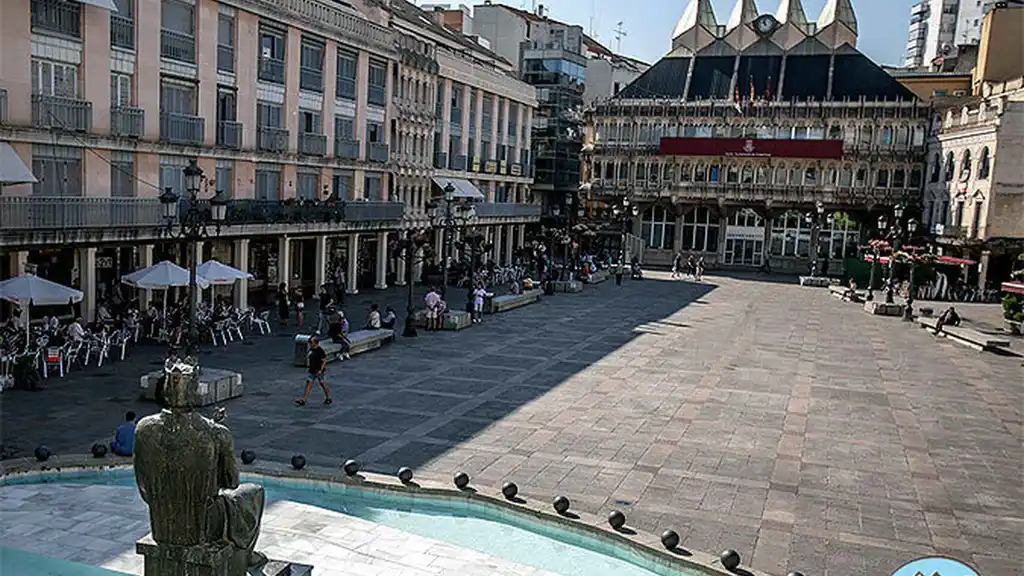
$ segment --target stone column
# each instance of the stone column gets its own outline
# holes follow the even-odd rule
[[[234,259],[233,266],[244,272],[249,272],[249,239],[235,239],[233,250]],[[243,278],[236,281],[233,288],[234,292],[234,303],[237,308],[243,309],[248,307],[248,280]]]
[[[327,253],[328,245],[328,239],[326,235],[322,235],[315,238],[315,269],[314,273],[315,279],[315,288],[318,292],[322,285],[326,283],[328,257]]]
[[[413,277],[409,280],[414,283],[422,281],[424,251],[422,247],[419,247],[415,253],[415,258],[413,262]]]
[[[493,246],[491,258],[493,261],[500,265],[502,262],[502,255],[503,251],[502,242],[502,226],[498,225],[492,229],[493,233],[492,240]]]
[[[190,267],[194,261],[196,268],[203,262],[204,242],[202,241],[197,241],[194,248],[194,251],[190,254],[188,262]],[[203,288],[197,283],[196,289],[193,296],[197,303],[201,303],[203,299]],[[215,290],[215,287],[211,285],[209,288],[212,294]]]
[[[95,269],[97,248],[93,247],[79,249],[80,290],[83,292],[83,299],[81,305],[81,313],[84,321],[88,323],[93,320],[97,304],[96,299],[96,276]]]
[[[140,269],[144,269],[153,265],[153,245],[142,245],[138,247],[139,253],[139,265]],[[139,299],[141,310],[144,311],[148,309],[152,295],[152,290],[141,290],[140,299]]]
[[[387,289],[386,278],[387,271],[388,243],[388,232],[379,232],[377,235],[377,249],[375,267],[375,288],[380,290]]]
[[[407,259],[408,257],[407,253],[408,247],[400,252],[398,259],[397,257],[396,272],[396,279],[395,284],[398,286],[405,286],[407,282],[406,275],[408,263]]]
[[[762,265],[766,262],[770,262],[770,255],[771,257],[770,249],[772,233],[773,219],[771,211],[765,211],[764,216],[764,230],[762,256]]]
[[[514,255],[513,253],[515,248],[515,227],[512,225],[508,225],[505,235],[506,246],[504,265],[510,265],[513,263]]]
[[[26,273],[26,269],[28,257],[28,251],[15,251],[10,254],[10,268],[9,273],[10,277],[15,277]]]
[[[717,248],[718,256],[717,254],[718,261],[721,266],[725,261],[725,248],[728,223],[728,217],[724,215],[719,217],[719,244]]]
[[[278,242],[278,284],[285,283],[286,287],[290,288],[291,282],[290,259],[290,242],[288,236],[280,236]]]
[[[359,244],[359,234],[351,234],[348,239],[348,249],[346,279],[346,294],[358,294],[358,266]]]
[[[978,288],[983,290],[986,287],[987,277],[991,254],[991,250],[983,250],[981,254],[978,270]]]
[[[525,244],[525,225],[518,225],[517,236],[517,244],[521,249]]]
[[[439,228],[434,230],[435,257],[436,263],[440,266],[443,262],[445,256],[444,251],[444,230]]]

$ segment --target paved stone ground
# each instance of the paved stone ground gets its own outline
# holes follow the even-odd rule
[[[301,385],[302,369],[291,366],[291,338],[279,336],[257,338],[252,346],[235,344],[206,362],[244,371],[248,395],[229,404],[229,421],[240,447],[254,448],[262,458],[285,460],[300,451],[316,464],[335,464],[353,456],[386,473],[406,464],[422,474],[448,475],[464,469],[483,485],[516,480],[527,499],[566,494],[578,508],[593,512],[624,509],[631,525],[651,532],[671,527],[681,533],[684,547],[712,552],[733,546],[753,567],[780,574],[797,568],[806,574],[888,574],[917,555],[938,552],[970,561],[986,575],[1020,575],[1024,541],[1023,433],[1024,373],[1020,359],[975,353],[890,318],[872,317],[820,290],[750,278],[713,277],[703,285],[667,281],[667,274],[653,273],[649,281],[588,287],[583,294],[554,296],[459,333],[436,333],[398,343],[329,368],[336,404],[301,408],[290,405]],[[2,395],[3,442],[28,452],[40,441],[57,451],[84,451],[96,439],[108,435],[126,407],[153,408],[133,401],[139,372],[152,369],[157,351],[138,350],[131,361],[81,372],[39,393],[16,392]]]

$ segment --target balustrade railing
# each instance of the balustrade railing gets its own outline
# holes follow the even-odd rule
[[[334,144],[334,155],[339,158],[354,160],[359,158],[360,152],[360,141],[354,140],[336,138]]]
[[[142,136],[144,128],[144,110],[139,108],[127,107],[112,107],[110,111],[111,126],[110,129],[112,135],[117,136],[138,138]]]
[[[219,121],[217,128],[217,145],[236,150],[241,149],[242,139],[242,123],[234,121]]]
[[[312,133],[300,133],[298,139],[298,150],[300,154],[316,156],[325,156],[327,152],[327,143],[326,136],[322,134]]]
[[[474,203],[474,209],[478,218],[499,217],[539,217],[541,214],[541,206],[536,204],[526,204],[495,202]]]
[[[130,18],[115,14],[111,14],[110,19],[110,41],[112,46],[123,48],[131,50],[134,49],[134,21]]]
[[[192,64],[195,64],[195,37],[168,29],[161,29],[161,57],[164,57]]]
[[[285,74],[285,65],[283,61],[271,58],[261,58],[259,62],[258,75],[258,80],[265,81],[277,84],[284,84]]]
[[[385,163],[389,160],[389,148],[387,144],[375,142],[368,143],[367,158],[370,162]]]
[[[303,67],[300,67],[300,73],[299,77],[300,83],[300,89],[321,93],[323,92],[323,74],[321,70]]]
[[[38,94],[31,95],[33,127],[42,128],[54,128],[72,131],[87,132],[91,130],[92,112],[92,103],[87,101],[71,98]]]
[[[202,144],[204,140],[204,131],[205,123],[204,118],[195,116],[165,112],[160,114],[160,140],[171,143],[180,144],[191,144],[195,145]]]
[[[31,28],[48,31],[77,38],[81,38],[81,5],[77,2],[68,2],[64,0],[31,0],[30,4],[31,22]]]
[[[283,152],[288,150],[289,131],[278,128],[262,126],[258,128],[257,135],[257,148],[260,150],[274,152]]]

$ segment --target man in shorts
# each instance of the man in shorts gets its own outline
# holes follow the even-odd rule
[[[425,297],[426,315],[426,327],[427,331],[440,329],[439,306],[441,298],[437,292],[436,288],[432,287]]]
[[[319,345],[318,337],[314,335],[309,338],[309,350],[307,357],[308,374],[306,380],[304,392],[302,397],[294,401],[297,406],[305,406],[311,391],[314,381],[318,383],[323,390],[325,395],[324,405],[330,405],[333,401],[325,379],[326,359],[326,353],[323,348]]]

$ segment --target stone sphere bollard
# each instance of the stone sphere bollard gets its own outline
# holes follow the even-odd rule
[[[453,480],[455,486],[460,490],[465,489],[469,485],[470,479],[469,475],[464,472],[459,472],[454,475]]]
[[[256,455],[254,451],[246,449],[242,451],[240,456],[242,463],[248,465],[253,463],[256,459]]]
[[[513,500],[517,496],[518,492],[518,486],[513,482],[507,482],[503,485],[501,490],[504,497],[508,500]]]
[[[670,529],[664,531],[661,535],[661,541],[664,547],[668,550],[673,550],[679,546],[680,542],[680,536],[674,531]]]
[[[406,467],[402,467],[398,470],[397,475],[401,482],[406,484],[412,481],[413,477],[413,472],[410,468]]]
[[[608,514],[608,522],[611,527],[616,530],[620,530],[624,526],[626,522],[625,514],[618,510],[614,510]]]
[[[38,445],[34,451],[34,455],[37,460],[41,462],[48,460],[53,453],[44,445]]]
[[[564,495],[560,495],[554,499],[553,503],[553,507],[558,514],[563,515],[569,510],[570,506],[570,500],[566,497]]]
[[[353,459],[349,459],[344,462],[343,466],[343,470],[347,476],[353,476],[357,474],[360,470],[360,466],[359,462]]]
[[[739,553],[732,549],[727,549],[721,553],[720,558],[721,564],[728,570],[732,571],[739,567],[741,560]]]
[[[790,571],[787,576],[804,576],[801,572],[797,571]]]
[[[291,464],[294,469],[299,470],[303,469],[307,462],[305,457],[301,454],[296,454],[291,457]]]
[[[107,445],[100,443],[94,443],[91,448],[91,454],[96,458],[103,458],[107,453]]]

